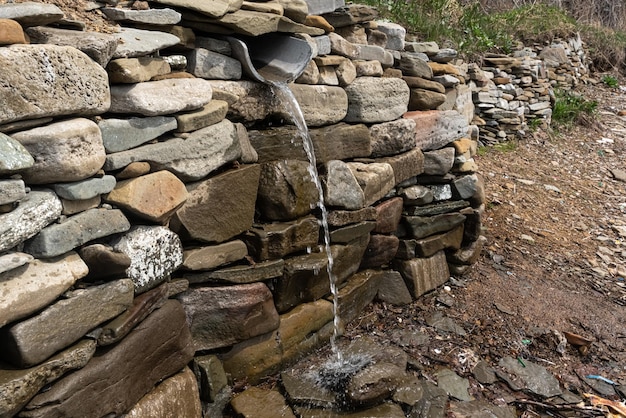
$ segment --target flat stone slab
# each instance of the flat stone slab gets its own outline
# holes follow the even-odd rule
[[[5,214],[0,215],[0,251],[5,251],[28,239],[35,235],[45,227],[60,217],[62,209],[61,202],[55,193],[49,190],[47,191],[30,191],[26,196],[14,210]]]
[[[90,209],[71,217],[62,223],[49,226],[45,228],[36,236],[26,244],[25,250],[36,257],[47,258],[58,256],[92,240],[127,231],[131,226],[129,221],[119,209]]]
[[[96,418],[108,415],[115,416],[121,415],[130,409],[159,382],[183,369],[193,357],[193,349],[183,310],[177,301],[167,301],[164,306],[154,312],[119,343],[91,359],[85,367],[60,379],[47,391],[39,394],[32,399],[21,414],[33,418],[55,416],[78,416],[86,418]]]
[[[118,40],[118,45],[113,55],[113,58],[126,58],[144,56],[148,55],[165,48],[178,44],[180,40],[177,36],[163,32],[130,28],[123,27],[115,35]]]
[[[134,226],[130,231],[117,240],[113,245],[114,249],[127,255],[131,260],[131,265],[126,271],[127,276],[133,280],[136,294],[142,293],[156,286],[167,279],[169,275],[179,267],[183,261],[182,245],[178,236],[168,228],[153,226]]]
[[[61,299],[37,315],[11,326],[2,329],[0,346],[4,350],[6,360],[19,367],[29,367],[44,361],[54,353],[71,345],[97,326],[121,313],[132,304],[134,287],[131,280],[123,279],[114,282],[81,290],[70,292],[65,299]]]
[[[0,18],[15,20],[24,26],[31,26],[46,25],[61,20],[64,16],[63,11],[57,6],[53,4],[40,3],[36,2],[25,2],[23,3],[10,3],[0,5]]]
[[[167,8],[159,9],[136,10],[109,7],[105,7],[100,10],[109,18],[114,21],[124,21],[156,25],[174,25],[181,21],[181,14],[172,9]]]
[[[111,85],[111,105],[109,111],[114,113],[137,114],[148,116],[164,115],[201,108],[211,100],[212,94],[211,84],[206,80],[194,78],[182,78],[178,79],[169,79],[126,85]]]
[[[76,253],[71,252],[63,256],[54,259],[42,260],[33,260],[13,269],[0,274],[0,321],[0,327],[17,320],[26,317],[51,303],[77,281],[87,275],[88,267]],[[10,253],[1,257],[17,258],[29,260],[33,257],[29,255],[18,256],[20,253]]]
[[[173,173],[183,181],[196,181],[203,178],[216,169],[229,162],[234,161],[241,157],[242,152],[236,128],[233,123],[226,119],[221,122],[193,132],[186,139],[176,138],[154,144],[144,145],[134,149],[107,155],[104,167],[107,171],[120,170],[133,162],[142,161],[149,162],[152,168],[156,170],[167,170]]]
[[[169,116],[155,116],[155,117],[120,119],[103,119],[98,122],[98,126],[101,131],[103,144],[107,153],[113,153],[127,150],[141,145],[177,128],[176,118]]]
[[[282,259],[274,260],[256,263],[253,265],[245,265],[228,267],[208,272],[201,272],[193,274],[185,274],[184,278],[192,284],[205,282],[214,283],[246,284],[264,281],[280,277],[283,273],[284,262]]]
[[[71,200],[85,200],[104,194],[109,193],[116,186],[116,180],[114,176],[109,175],[105,175],[101,177],[96,177],[72,183],[59,183],[54,185],[53,187],[58,196],[64,199]]]
[[[525,360],[523,366],[517,359],[510,357],[503,357],[498,364],[498,365],[505,373],[497,369],[496,374],[507,382],[510,386],[517,387],[517,390],[524,390],[544,398],[548,398],[561,395],[562,391],[558,380],[545,368],[529,361]]]
[[[256,259],[261,260],[278,259],[292,253],[314,247],[318,244],[320,227],[317,218],[310,216],[291,222],[266,224],[249,229],[244,238]]]
[[[113,55],[118,45],[118,41],[116,35],[96,32],[90,32],[65,29],[42,26],[28,28],[26,31],[32,44],[52,44],[62,46],[71,46],[78,49],[87,55],[103,67],[105,67]]]
[[[423,150],[430,150],[442,148],[449,143],[466,136],[469,128],[467,120],[463,115],[454,110],[444,111],[433,110],[429,111],[414,111],[405,113],[402,117],[412,119],[416,122],[416,132],[417,146]]]
[[[183,254],[184,258],[182,267],[189,270],[196,271],[210,270],[216,267],[243,259],[249,253],[246,244],[240,240],[234,240],[221,244],[212,246],[208,246],[190,249],[185,250]]]
[[[231,0],[218,0],[207,2],[199,2],[192,0],[156,0],[155,3],[161,4],[174,7],[187,9],[195,11],[211,17],[220,17],[230,11],[233,11],[233,6],[238,2]]]
[[[56,355],[40,365],[27,369],[18,370],[0,368],[0,403],[0,416],[15,416],[28,402],[33,397],[45,386],[53,382],[69,371],[84,367],[92,357],[96,349],[96,342],[92,340],[84,340]]]
[[[110,106],[110,98],[108,78],[105,70],[85,54],[73,47],[50,45],[14,45],[9,48],[0,48],[0,66],[3,70],[3,80],[7,87],[0,88],[0,102],[4,103],[0,111],[0,124],[25,119],[32,119],[52,116],[75,115],[90,116],[106,112]]]

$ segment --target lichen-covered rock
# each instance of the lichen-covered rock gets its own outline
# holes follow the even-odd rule
[[[126,270],[127,276],[133,280],[136,294],[142,293],[156,286],[167,279],[169,275],[181,265],[183,261],[182,245],[178,236],[174,232],[164,227],[154,226],[135,226],[112,245],[114,249],[125,254],[131,258],[131,266]]]
[[[50,116],[77,115],[94,115],[106,112],[110,106],[110,94],[106,71],[84,53],[70,46],[59,46],[47,45],[19,45],[0,49],[0,66],[2,70],[3,87],[0,87],[0,102],[4,103],[0,110],[0,124],[26,119],[32,119]]]

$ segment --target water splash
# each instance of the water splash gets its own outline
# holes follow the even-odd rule
[[[302,110],[293,93],[286,83],[278,82],[271,82],[270,85],[274,94],[287,109],[295,125],[302,140],[302,144],[309,161],[308,171],[318,191],[318,201],[317,205],[321,212],[321,218],[320,223],[324,233],[324,247],[328,258],[327,269],[330,285],[330,290],[333,297],[333,332],[330,342],[332,351],[336,356],[338,361],[342,362],[342,353],[337,349],[336,342],[339,335],[340,323],[338,312],[338,292],[337,288],[336,277],[333,272],[333,258],[330,245],[330,234],[328,224],[328,212],[325,206],[322,184],[318,173],[316,159],[313,146]]]

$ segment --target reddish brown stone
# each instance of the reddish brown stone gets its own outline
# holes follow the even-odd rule
[[[376,206],[377,215],[376,220],[376,226],[373,232],[382,234],[395,232],[401,219],[403,204],[403,199],[398,197],[399,198],[393,198],[383,202]]]
[[[20,24],[14,20],[8,19],[0,19],[0,45],[23,44],[27,43],[23,30]]]
[[[361,268],[370,268],[379,267],[390,262],[394,257],[398,249],[399,243],[398,237],[391,235],[371,235],[369,243],[364,256],[361,262]]]

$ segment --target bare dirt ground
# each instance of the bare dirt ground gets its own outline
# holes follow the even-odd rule
[[[494,365],[504,356],[530,361],[547,368],[565,388],[582,398],[586,392],[619,400],[626,384],[626,202],[626,183],[613,177],[612,170],[626,170],[626,118],[617,114],[626,108],[626,93],[600,84],[578,87],[578,93],[599,103],[597,120],[558,134],[537,131],[525,140],[481,152],[476,161],[485,181],[487,207],[483,222],[488,242],[480,260],[467,275],[402,309],[376,304],[348,330],[349,339],[367,334],[376,336],[379,341],[395,341],[401,330],[411,330],[429,335],[428,342],[407,349],[421,369],[421,376],[430,380],[435,369],[443,365],[470,379],[472,396],[499,404],[515,404],[524,416],[559,416],[556,408],[515,402],[528,394],[513,391],[503,383],[486,387],[472,379],[471,369],[478,359]],[[435,332],[427,322],[436,312],[451,319],[467,333],[461,336],[454,329]],[[588,375],[601,376],[616,383],[618,391],[605,393]],[[571,332],[590,341],[581,347],[565,342]]]

